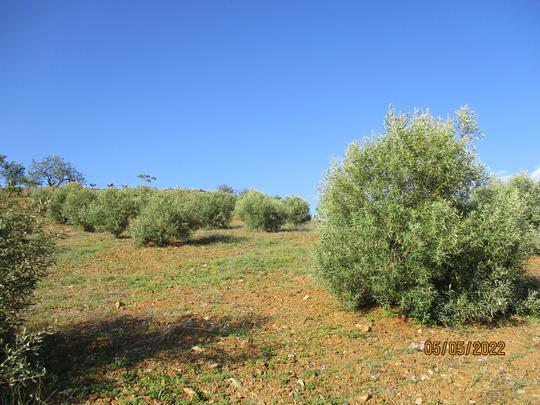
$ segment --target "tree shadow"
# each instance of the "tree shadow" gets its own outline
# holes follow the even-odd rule
[[[264,355],[266,348],[260,348],[250,343],[231,351],[212,349],[212,344],[230,336],[245,337],[247,342],[252,342],[248,338],[251,332],[267,322],[268,318],[253,315],[239,318],[226,317],[212,318],[202,318],[195,316],[182,316],[173,323],[161,323],[151,318],[141,318],[126,316],[103,320],[87,321],[67,326],[47,337],[42,347],[41,357],[48,372],[46,387],[51,402],[61,403],[67,399],[85,402],[95,393],[96,388],[105,383],[107,370],[123,367],[132,369],[145,360],[151,360],[196,364],[216,363],[224,367],[233,366]]]
[[[289,227],[284,227],[279,230],[279,232],[287,232],[304,233],[308,233],[313,231],[311,230],[313,229],[302,226],[298,226],[296,227],[293,226]]]
[[[204,236],[184,242],[185,245],[196,246],[202,246],[216,243],[235,244],[243,242],[248,240],[248,237],[243,237],[230,235],[220,234],[213,234]]]
[[[526,274],[524,278],[524,284],[527,290],[540,290],[540,277],[534,274]]]

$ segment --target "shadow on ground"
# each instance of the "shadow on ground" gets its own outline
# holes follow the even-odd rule
[[[239,336],[251,342],[249,337],[253,330],[263,325],[269,319],[253,315],[240,318],[223,317],[206,319],[193,316],[184,316],[171,323],[160,323],[154,319],[147,319],[124,316],[111,319],[84,322],[67,326],[49,336],[43,346],[42,358],[48,371],[46,384],[52,403],[63,403],[66,399],[84,402],[93,397],[107,379],[107,372],[116,368],[132,369],[145,360],[150,359],[167,364],[173,361],[186,364],[218,363],[224,367],[233,366],[264,355],[264,350],[250,343],[232,350],[193,350],[194,347],[208,347],[228,336]]]
[[[213,234],[189,240],[184,243],[186,245],[196,246],[200,246],[212,244],[216,243],[235,244],[243,242],[249,239],[246,237],[242,237],[230,235],[220,234]]]

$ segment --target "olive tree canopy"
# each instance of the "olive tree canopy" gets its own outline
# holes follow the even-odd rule
[[[533,288],[528,288],[524,265],[534,246],[534,235],[528,221],[527,208],[522,195],[492,178],[477,157],[471,142],[480,135],[474,113],[466,108],[461,108],[454,117],[445,120],[434,117],[427,111],[416,111],[412,114],[398,114],[390,110],[385,121],[385,131],[375,138],[350,145],[343,161],[332,166],[323,185],[317,219],[320,238],[313,251],[318,274],[334,294],[349,308],[359,308],[374,304],[386,307],[398,307],[402,312],[422,322],[448,324],[474,322],[491,322],[515,313],[540,314],[540,293]]]

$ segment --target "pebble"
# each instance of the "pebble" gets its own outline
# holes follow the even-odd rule
[[[371,326],[367,324],[362,324],[358,323],[354,325],[356,326],[355,327],[359,329],[363,332],[370,332],[372,331],[372,327]]]
[[[370,399],[372,398],[373,394],[371,388],[368,388],[368,390],[366,394],[359,397],[359,401],[362,402],[366,402]]]
[[[228,380],[234,388],[238,389],[242,389],[242,385],[239,380],[238,380],[234,378],[229,378]]]

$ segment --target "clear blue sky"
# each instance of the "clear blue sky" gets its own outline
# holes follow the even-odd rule
[[[383,118],[390,103],[403,112],[419,106],[444,115],[467,103],[478,113],[480,125],[487,137],[477,146],[481,157],[494,172],[534,171],[540,164],[540,1],[264,1],[45,1],[5,0],[0,2],[0,153],[25,164],[49,154],[61,155],[77,166],[91,183],[140,184],[135,175],[145,171],[158,177],[157,187],[193,187],[211,189],[224,182],[238,189],[253,187],[271,194],[297,194],[313,202],[314,191],[333,156],[342,156],[348,142],[381,130]]]

